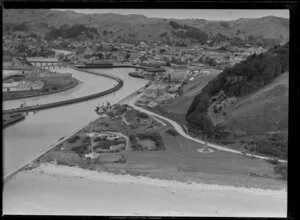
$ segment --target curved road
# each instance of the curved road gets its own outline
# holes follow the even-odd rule
[[[196,142],[201,144],[205,144],[205,142],[201,140],[194,138],[185,133],[182,127],[176,122],[170,119],[152,112],[145,109],[137,106],[131,103],[128,103],[128,106],[129,105],[137,110],[141,111],[150,115],[157,117],[170,123],[175,129],[179,134],[188,139]],[[214,144],[210,143],[207,143],[208,146],[215,149],[238,154],[244,154],[240,151],[234,150],[229,148]],[[274,159],[270,157],[260,156],[252,154],[246,153],[247,156],[252,156],[259,159]],[[284,162],[288,162],[285,160],[279,160],[277,161]]]

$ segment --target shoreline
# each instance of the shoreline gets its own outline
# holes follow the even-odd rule
[[[222,186],[214,184],[184,183],[176,181],[154,179],[143,176],[136,177],[128,174],[114,174],[106,172],[91,171],[76,167],[69,167],[51,164],[44,164],[39,167],[29,170],[23,172],[13,178],[9,185],[5,185],[8,191],[12,191],[16,186],[20,187],[14,195],[3,194],[4,200],[3,208],[6,214],[17,213],[47,214],[86,215],[139,215],[190,216],[234,216],[238,217],[243,216],[256,217],[286,217],[287,209],[287,192],[284,190],[271,190],[226,186]],[[40,193],[39,185],[43,185],[44,193]],[[141,202],[141,198],[146,198],[145,203]],[[64,196],[67,191],[68,196]],[[54,196],[58,200],[53,200]],[[115,194],[120,196],[111,196]]]
[[[100,116],[95,119],[94,119],[83,125],[79,128],[74,131],[70,134],[65,136],[64,137],[63,139],[59,140],[53,144],[53,143],[48,145],[47,148],[40,153],[35,157],[27,162],[25,164],[14,170],[3,176],[3,183],[5,183],[8,181],[15,175],[19,172],[26,168],[29,165],[36,162],[34,161],[36,161],[45,154],[64,141],[81,130],[85,128],[91,124],[93,122],[99,119],[100,117]],[[148,85],[146,85],[141,88],[130,94],[118,102],[116,103],[118,103],[122,102],[131,97],[135,95],[138,91],[146,86]],[[91,72],[87,72],[89,73],[98,75],[98,74]]]
[[[101,180],[112,181],[120,183],[127,183],[132,182],[147,185],[151,185],[169,187],[171,186],[186,189],[191,189],[195,188],[202,189],[212,189],[217,190],[221,189],[228,190],[233,189],[239,192],[243,192],[248,191],[256,194],[260,194],[264,193],[269,194],[283,193],[287,193],[287,189],[276,189],[278,190],[270,189],[266,189],[251,187],[240,187],[228,185],[211,184],[196,182],[187,182],[175,180],[162,179],[158,178],[153,178],[144,175],[140,176],[135,176],[129,173],[120,174],[112,172],[92,170],[89,170],[75,166],[75,167],[66,166],[62,165],[57,165],[49,163],[43,163],[37,167],[30,170],[24,170],[24,172],[34,172],[39,170],[43,170],[45,172],[52,172],[53,174],[69,176],[75,178],[79,176],[84,178],[88,178],[96,180]]]

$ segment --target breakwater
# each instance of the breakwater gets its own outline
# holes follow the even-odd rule
[[[86,70],[79,69],[75,67],[72,67],[76,70],[86,72],[90,74],[92,74],[105,77],[110,78],[117,81],[117,85],[107,90],[101,92],[86,96],[72,99],[68,100],[51,103],[41,105],[29,106],[21,108],[5,110],[3,110],[3,113],[9,113],[26,112],[40,110],[52,108],[76,103],[89,100],[92,99],[107,95],[116,91],[123,87],[124,83],[121,79],[115,76],[109,75],[102,73],[96,73]]]

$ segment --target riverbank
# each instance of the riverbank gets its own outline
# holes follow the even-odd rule
[[[98,119],[93,119],[95,120],[90,121],[74,131],[70,134],[62,138],[57,142],[53,144],[48,145],[45,150],[40,153],[32,159],[28,161],[24,164],[16,169],[12,171],[3,177],[3,181],[4,183],[8,181],[9,181],[9,179],[28,166],[28,165],[32,164],[45,154],[50,151],[64,141],[81,130],[85,128]],[[122,80],[117,77],[101,73],[97,73],[86,70],[83,71],[86,72],[90,74],[99,75],[104,75],[109,77],[110,78],[121,80],[119,82],[123,84],[123,80]],[[135,96],[138,92],[139,91],[147,86],[149,83],[145,85],[145,86],[138,90],[125,97],[125,98],[119,101],[119,103],[123,102]],[[81,71],[83,70],[78,70]]]
[[[10,185],[4,185],[3,204],[4,214],[25,214],[51,215],[55,214],[62,215],[88,215],[139,216],[212,216],[275,217],[286,217],[287,209],[287,193],[283,190],[279,191],[244,188],[203,184],[183,183],[175,181],[159,180],[146,177],[135,177],[127,174],[119,175],[104,172],[90,171],[75,167],[68,167],[49,164],[45,164],[37,168],[22,172],[10,180]],[[5,192],[14,190],[15,196],[8,196]]]
[[[5,114],[1,117],[3,117],[3,123],[2,125],[3,129],[9,126],[19,122],[20,121],[25,119],[25,115],[21,113],[15,115],[13,114]]]
[[[96,75],[110,78],[117,81],[117,85],[116,85],[110,89],[101,92],[86,96],[57,102],[51,103],[35,106],[29,106],[21,108],[5,110],[3,110],[3,113],[8,113],[25,112],[39,110],[47,109],[55,107],[67,105],[85,101],[107,95],[116,91],[123,87],[124,82],[120,78],[102,73],[95,73],[87,70],[83,70],[75,68],[74,69],[76,70],[85,72]]]
[[[65,91],[69,89],[71,89],[77,86],[79,83],[77,79],[72,77],[71,82],[71,83],[67,85],[62,87],[58,86],[55,87],[56,89],[53,88],[53,86],[48,88],[44,88],[37,90],[29,91],[11,92],[3,92],[3,101],[18,99],[25,98],[40,96],[46,95],[53,94]]]

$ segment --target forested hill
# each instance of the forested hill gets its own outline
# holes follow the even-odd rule
[[[237,20],[227,21],[212,21],[201,19],[179,19],[149,18],[142,15],[124,15],[111,13],[103,14],[91,14],[77,13],[73,11],[63,11],[44,9],[5,9],[3,12],[3,32],[21,31],[36,34],[40,36],[44,36],[50,32],[50,38],[60,37],[63,38],[69,38],[69,34],[58,35],[55,29],[63,29],[64,25],[71,27],[75,25],[82,25],[88,28],[95,28],[99,34],[94,34],[96,30],[90,30],[81,37],[88,36],[96,36],[103,40],[116,40],[132,42],[133,43],[137,41],[155,42],[160,41],[168,43],[175,41],[204,43],[208,42],[213,45],[223,44],[229,44],[238,45],[247,43],[251,45],[269,46],[289,41],[289,19],[285,18],[270,16],[260,18],[246,19],[242,18]],[[76,29],[80,29],[73,27],[70,31],[73,32],[70,36],[79,35]]]
[[[266,52],[258,55],[251,55],[245,60],[228,69],[226,69],[216,78],[208,83],[203,89],[200,94],[196,95],[186,115],[186,119],[189,124],[190,125],[206,133],[214,133],[214,127],[211,122],[210,118],[207,113],[208,108],[213,101],[213,98],[221,93],[227,97],[235,97],[239,98],[256,91],[270,83],[274,78],[289,70],[289,44],[287,43],[282,46],[276,46],[270,49]]]

